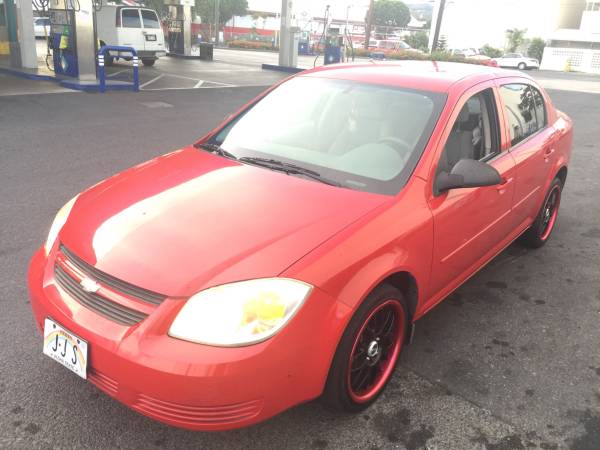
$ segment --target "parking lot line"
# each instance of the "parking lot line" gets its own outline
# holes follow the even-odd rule
[[[161,74],[156,77],[140,85],[139,88],[141,89],[150,84],[164,77],[165,75],[166,74]]]
[[[129,67],[128,69],[124,69],[116,72],[111,73],[106,76],[107,78],[116,76],[122,73],[130,71]]]

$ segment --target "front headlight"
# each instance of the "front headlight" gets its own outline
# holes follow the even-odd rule
[[[78,196],[75,196],[60,209],[56,215],[54,220],[52,224],[46,241],[44,246],[46,257],[48,255],[53,246],[60,231],[64,225]]]
[[[202,344],[218,346],[240,346],[252,344],[265,340],[277,333],[294,315],[311,291],[312,286],[300,281],[282,278],[269,278],[238,282],[219,286],[202,291],[189,299],[180,311],[169,329],[169,336]]]

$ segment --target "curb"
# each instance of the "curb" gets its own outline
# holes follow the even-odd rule
[[[0,73],[3,73],[21,78],[38,81],[49,81],[57,83],[61,86],[68,89],[91,93],[95,93],[99,92],[100,88],[99,84],[85,83],[81,83],[77,81],[64,78],[58,78],[54,76],[46,75],[41,75],[25,72],[18,69],[7,68],[5,67],[0,67]],[[106,91],[131,91],[131,84],[114,84],[106,83]]]
[[[262,65],[262,69],[278,71],[295,74],[303,71],[307,69],[295,67],[282,66],[273,64],[269,64],[263,63]]]
[[[0,67],[0,73],[4,73],[26,79],[44,81],[59,81],[55,77],[48,75],[41,75],[30,73],[24,72],[17,69],[8,68],[4,67]]]

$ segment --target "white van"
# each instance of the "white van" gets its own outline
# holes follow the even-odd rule
[[[105,5],[96,13],[97,23],[97,35],[100,45],[112,45],[133,47],[145,66],[152,66],[158,57],[166,55],[165,40],[163,30],[156,11],[148,8],[119,5]],[[114,57],[119,55],[113,55],[106,58],[107,64],[111,64]]]

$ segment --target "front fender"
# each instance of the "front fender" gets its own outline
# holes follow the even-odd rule
[[[425,199],[425,181],[415,177],[392,202],[373,211],[356,223],[342,231],[303,258],[285,271],[282,275],[302,280],[315,285],[355,311],[371,291],[388,277],[398,272],[409,272],[417,282],[418,292],[424,292],[429,280],[433,247],[433,218]],[[417,314],[424,299],[419,297],[416,307]]]

